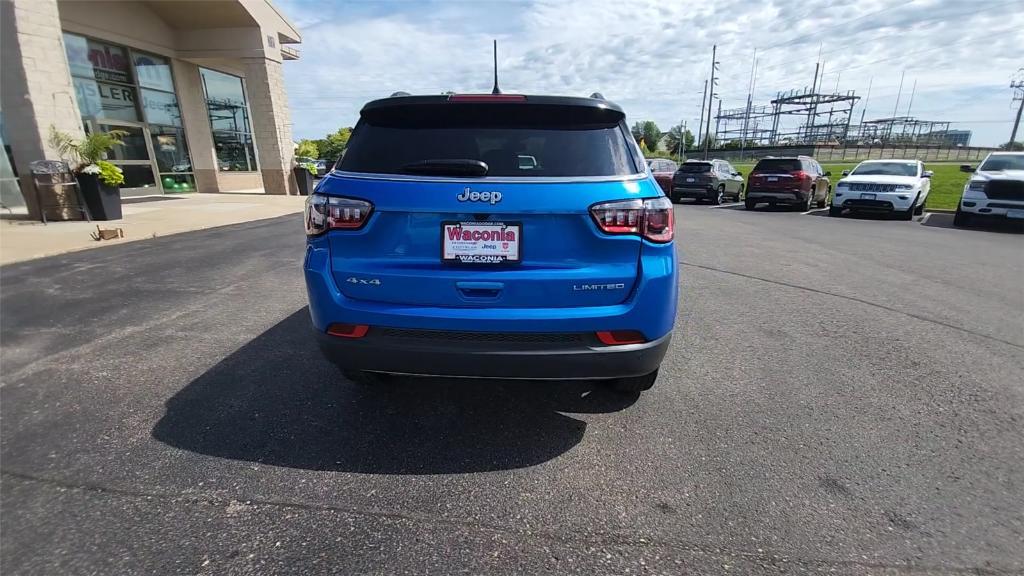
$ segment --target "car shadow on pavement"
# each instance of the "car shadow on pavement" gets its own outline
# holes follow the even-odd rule
[[[364,388],[349,382],[321,355],[311,330],[308,310],[304,307],[243,346],[186,386],[166,402],[166,413],[153,428],[152,437],[170,446],[210,456],[295,468],[382,474],[448,474],[521,468],[541,463],[567,452],[582,440],[587,423],[562,413],[605,413],[619,411],[633,404],[639,395],[620,395],[595,382],[508,381],[429,378],[397,378],[384,384]]]
[[[972,221],[969,226],[958,227],[953,225],[954,214],[948,213],[936,213],[930,213],[928,218],[922,222],[922,225],[930,227],[1008,233],[1015,233],[1019,234],[1024,233],[1024,222],[993,218],[988,220],[976,219],[978,221]]]

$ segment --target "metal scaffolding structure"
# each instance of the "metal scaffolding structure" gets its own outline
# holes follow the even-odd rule
[[[860,97],[853,91],[830,93],[821,93],[806,89],[778,93],[769,105],[761,105],[721,111],[716,117],[715,140],[721,144],[731,141],[741,141],[744,146],[767,146],[785,144],[845,144],[849,133],[852,111]]]
[[[943,146],[949,145],[950,121],[927,121],[908,116],[877,119],[863,122],[858,126],[854,126],[851,131],[858,143],[869,144],[907,144]]]

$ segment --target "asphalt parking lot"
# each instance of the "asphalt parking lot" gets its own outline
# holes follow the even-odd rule
[[[410,380],[366,390],[345,383],[313,346],[300,270],[303,242],[299,215],[188,233],[2,267],[0,431],[2,498],[0,569],[4,574],[708,574],[713,573],[1020,574],[1024,564],[1024,235],[1002,230],[952,230],[937,213],[923,223],[689,205],[677,207],[682,314],[658,385],[639,397],[618,396],[594,384]]]

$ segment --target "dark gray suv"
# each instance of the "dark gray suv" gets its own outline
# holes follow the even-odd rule
[[[744,181],[741,173],[735,170],[729,162],[722,160],[715,160],[703,161],[689,160],[682,164],[673,176],[672,187],[670,197],[675,203],[685,198],[700,200],[709,200],[715,204],[720,204],[729,199],[737,202],[742,195],[744,187]]]

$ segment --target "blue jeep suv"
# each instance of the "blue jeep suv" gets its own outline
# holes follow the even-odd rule
[[[304,267],[311,317],[322,351],[351,380],[365,384],[386,374],[545,379],[606,379],[625,392],[645,390],[653,385],[670,340],[676,311],[677,287],[673,207],[649,173],[619,107],[603,99],[497,94],[489,95],[399,96],[373,101],[364,106],[345,153],[308,199],[304,216],[307,238]]]

